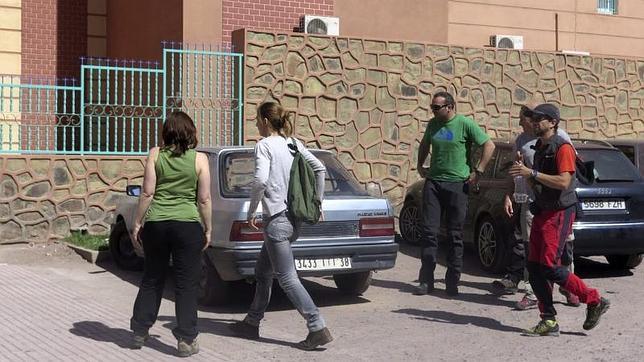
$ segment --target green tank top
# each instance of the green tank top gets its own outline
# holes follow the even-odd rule
[[[194,149],[187,150],[182,156],[172,156],[171,151],[162,149],[159,153],[155,164],[156,178],[156,187],[154,196],[151,204],[147,212],[146,221],[199,221],[200,219],[197,204],[197,176],[195,164],[196,152]]]

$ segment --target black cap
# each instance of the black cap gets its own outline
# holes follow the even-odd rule
[[[558,122],[560,121],[560,113],[558,108],[554,105],[545,103],[547,104],[541,104],[537,106],[530,112],[526,112],[526,116],[531,118],[534,116],[544,116]]]

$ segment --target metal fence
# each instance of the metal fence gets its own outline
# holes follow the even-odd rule
[[[0,76],[0,153],[43,154],[146,154],[150,148],[159,144],[163,120],[172,110],[182,110],[192,117],[198,129],[199,145],[207,147],[225,144],[239,144],[243,143],[242,55],[225,49],[207,47],[191,48],[175,43],[164,43],[162,63],[87,58],[82,61],[79,80],[68,79],[42,81],[27,80],[16,75]]]

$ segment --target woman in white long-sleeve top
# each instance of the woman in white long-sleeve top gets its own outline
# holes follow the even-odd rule
[[[263,213],[264,243],[255,269],[256,285],[255,296],[245,319],[230,326],[231,330],[238,336],[250,339],[259,339],[259,326],[270,300],[273,276],[275,276],[286,295],[301,315],[305,318],[309,332],[305,340],[298,343],[297,347],[309,350],[328,343],[333,339],[312,299],[301,283],[295,269],[293,255],[290,243],[297,239],[300,225],[290,217],[287,208],[287,194],[292,162],[294,157],[287,145],[294,141],[305,160],[310,164],[316,176],[316,190],[322,202],[326,170],[323,164],[305,148],[300,141],[292,137],[292,125],[288,115],[281,106],[274,102],[266,102],[259,106],[256,124],[262,138],[255,146],[255,172],[251,192],[251,200],[247,216],[250,226],[257,229],[256,210],[261,200]]]

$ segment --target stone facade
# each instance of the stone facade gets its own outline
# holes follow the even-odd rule
[[[294,132],[310,146],[337,151],[340,161],[353,172],[360,182],[379,182],[385,194],[396,205],[400,205],[406,186],[417,179],[416,164],[417,147],[431,114],[429,107],[432,94],[438,91],[448,91],[456,96],[458,112],[473,117],[493,138],[510,139],[519,131],[518,114],[521,105],[531,99],[541,102],[552,102],[560,105],[564,128],[574,137],[594,138],[635,137],[644,135],[644,60],[566,55],[553,53],[479,48],[351,38],[312,36],[294,33],[248,31],[234,35],[243,38],[245,53],[245,115],[244,126],[246,143],[259,139],[254,121],[257,105],[266,100],[278,100],[287,110],[294,111]]]
[[[45,241],[52,238],[61,238],[69,235],[70,230],[87,230],[93,234],[107,234],[113,220],[115,207],[123,196],[127,184],[142,184],[144,157],[128,157],[34,156],[12,156],[4,155],[0,161],[0,243],[6,243],[24,241]]]

